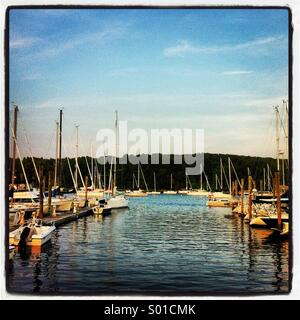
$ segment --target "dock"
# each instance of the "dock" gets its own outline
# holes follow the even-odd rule
[[[76,220],[93,214],[93,207],[87,207],[80,210],[76,213],[71,212],[61,213],[57,213],[55,217],[52,216],[43,218],[43,224],[47,226],[54,225],[57,227],[59,226]]]
[[[86,208],[79,209],[79,211],[75,213],[73,211],[65,212],[57,212],[55,216],[44,217],[43,220],[43,225],[49,226],[54,225],[57,227],[65,224],[79,219],[93,214],[93,207],[84,207]],[[13,231],[19,227],[19,225],[10,225],[9,228],[9,232]]]

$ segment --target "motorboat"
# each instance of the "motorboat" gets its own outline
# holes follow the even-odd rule
[[[128,206],[128,201],[124,195],[117,195],[108,199],[107,202],[108,206],[112,208],[110,209],[114,209],[127,208]]]
[[[209,199],[206,204],[209,207],[231,207],[232,203],[233,202],[229,199]]]
[[[107,203],[105,199],[101,199],[103,200],[100,200],[98,206],[93,207],[93,213],[96,215],[100,215],[105,216],[110,214],[112,209]]]
[[[26,224],[13,231],[9,233],[9,244],[17,246],[23,245],[24,246],[41,246],[50,240],[52,234],[56,228],[54,225],[50,226],[44,226],[40,223],[32,222],[33,223]]]

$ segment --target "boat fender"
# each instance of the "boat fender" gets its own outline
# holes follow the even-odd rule
[[[21,216],[19,211],[16,211],[15,215],[14,216],[14,222],[13,220],[14,225],[18,225],[21,219]]]

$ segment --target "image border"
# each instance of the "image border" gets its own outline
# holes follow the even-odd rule
[[[116,9],[120,10],[133,9],[170,9],[178,9],[182,10],[189,9],[201,10],[206,9],[210,10],[245,9],[265,10],[269,9],[278,10],[288,10],[288,98],[289,102],[288,106],[289,118],[289,198],[289,214],[291,219],[289,219],[290,229],[289,227],[288,254],[288,291],[283,293],[270,292],[264,293],[246,293],[248,292],[234,293],[226,292],[216,293],[208,291],[184,295],[193,298],[209,296],[214,297],[244,297],[267,296],[265,295],[278,296],[288,295],[292,292],[293,276],[293,250],[294,246],[293,227],[294,214],[293,201],[293,77],[292,73],[293,67],[293,57],[292,53],[293,47],[293,36],[292,13],[291,8],[287,5],[270,6],[266,5],[259,6],[255,5],[141,5],[89,5],[77,4],[79,5],[65,4],[54,5],[52,4],[46,4],[44,5],[12,5],[7,7],[5,13],[5,24],[4,45],[5,79],[4,84],[5,92],[4,96],[5,102],[5,184],[5,256],[5,287],[6,293],[17,296],[24,295],[28,297],[49,296],[53,297],[72,296],[90,296],[103,297],[128,296],[132,298],[139,296],[146,298],[150,296],[167,297],[177,297],[184,296],[180,293],[158,293],[146,292],[130,294],[126,293],[110,294],[98,292],[82,292],[78,293],[50,292],[41,292],[37,293],[31,292],[13,292],[8,290],[8,285],[9,255],[8,251],[9,235],[9,221],[8,214],[9,210],[8,197],[9,175],[8,176],[9,162],[9,103],[10,99],[9,94],[9,14],[12,10],[25,9]]]

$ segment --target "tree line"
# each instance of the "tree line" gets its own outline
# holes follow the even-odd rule
[[[247,179],[249,171],[259,188],[259,181],[263,180],[265,168],[265,178],[267,174],[267,165],[273,174],[276,170],[276,159],[269,158],[235,155],[204,153],[204,170],[212,190],[220,190],[220,185],[216,186],[216,173],[220,182],[220,157],[228,180],[228,157],[230,157],[239,179],[244,178],[247,187]],[[171,173],[173,190],[185,189],[186,185],[185,170],[187,164],[174,164],[174,155],[170,155],[170,164],[163,164],[159,160],[159,164],[151,164],[151,155],[144,155],[148,160],[148,164],[142,164],[141,166],[149,191],[154,188],[154,183],[153,174],[155,171],[156,179],[156,190],[163,190],[170,189]],[[137,179],[137,166],[128,162],[127,164],[118,164],[116,173],[117,177],[117,186],[120,190],[133,188],[133,174]],[[84,180],[87,175],[89,185],[91,184],[91,180],[89,171],[92,171],[91,166],[91,162],[93,162],[94,179],[96,171],[100,172],[95,181],[99,181],[99,175],[103,186],[104,177],[104,166],[90,157],[78,157],[78,163]],[[66,157],[61,160],[61,186],[69,189],[74,187],[69,165],[74,173],[76,163],[74,158],[69,159],[69,164]],[[37,170],[42,169],[46,187],[50,178],[53,184],[54,183],[55,159],[34,158]],[[32,159],[29,157],[23,159],[23,163],[28,182],[34,187],[38,187],[38,179],[34,168]],[[19,159],[16,159],[15,184],[25,183],[25,177]],[[191,184],[194,189],[200,188],[200,175],[191,175],[189,178]],[[106,163],[106,182],[108,186],[111,165]],[[10,184],[11,178],[11,167],[12,159],[9,159],[9,170],[8,181]],[[223,190],[228,190],[225,177],[223,174]],[[140,180],[141,189],[146,189],[141,175]],[[288,184],[288,171],[285,167],[285,180]],[[207,188],[206,180],[203,175],[202,179],[204,188]],[[231,168],[232,181],[236,179],[234,171]],[[80,178],[78,176],[79,186],[83,186]],[[163,156],[160,154],[160,160]],[[119,163],[119,158],[116,162]],[[87,162],[90,168],[88,169]]]

